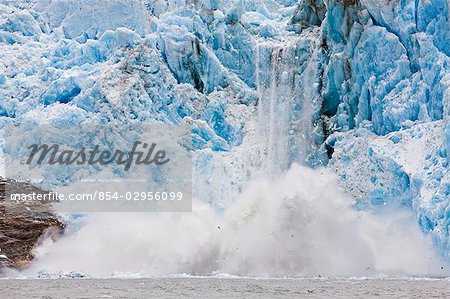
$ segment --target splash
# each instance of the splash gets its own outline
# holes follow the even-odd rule
[[[380,219],[363,212],[357,212],[349,206],[349,199],[339,189],[334,175],[325,169],[315,170],[295,165],[280,180],[264,179],[253,182],[225,212],[217,212],[211,206],[197,202],[192,213],[142,214],[92,214],[78,230],[67,235],[55,243],[48,239],[36,252],[36,261],[27,273],[32,274],[44,270],[50,272],[71,271],[75,270],[99,277],[109,276],[116,272],[146,273],[152,276],[160,276],[178,273],[186,273],[194,275],[210,275],[225,273],[241,276],[274,277],[327,276],[424,275],[444,275],[440,269],[441,264],[428,241],[420,232],[412,217],[406,213],[387,213]]]

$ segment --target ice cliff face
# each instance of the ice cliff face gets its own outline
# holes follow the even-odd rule
[[[390,1],[384,4],[377,1],[365,1],[349,3],[327,3],[328,13],[325,17],[323,27],[329,59],[324,75],[323,111],[331,118],[332,128],[345,133],[335,133],[326,141],[334,145],[335,153],[331,162],[343,180],[363,202],[375,206],[394,204],[402,204],[410,206],[417,211],[420,224],[424,231],[433,235],[436,244],[448,259],[450,252],[449,242],[450,204],[448,161],[448,110],[449,36],[448,1]]]
[[[450,259],[450,176],[448,170],[450,143],[450,43],[449,2],[445,0],[397,0],[389,1],[367,0],[130,0],[87,1],[39,0],[5,1],[0,6],[0,126],[16,123],[81,124],[96,121],[154,121],[168,123],[194,123],[195,171],[200,188],[199,197],[220,207],[260,168],[284,171],[295,161],[313,166],[328,165],[338,173],[344,186],[356,198],[356,207],[377,210],[389,205],[405,205],[415,210],[423,231],[431,235],[443,255]]]

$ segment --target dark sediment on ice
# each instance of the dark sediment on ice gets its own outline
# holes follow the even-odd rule
[[[0,255],[0,272],[7,268],[22,269],[28,265],[33,258],[33,250],[43,238],[47,237],[56,238],[62,234],[64,230],[64,224],[53,212],[51,202],[34,201],[22,202],[15,202],[6,197],[12,193],[28,194],[32,193],[41,194],[46,194],[47,192],[30,185],[6,179],[0,177],[0,246],[1,250]]]

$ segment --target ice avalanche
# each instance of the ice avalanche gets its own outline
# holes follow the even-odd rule
[[[73,266],[61,252],[80,242],[93,242],[96,254],[107,244],[125,246],[117,237],[106,234],[102,245],[95,237],[95,224],[108,223],[124,239],[128,228],[137,233],[126,253],[143,256],[148,263],[144,270],[160,274],[171,272],[213,273],[219,271],[242,275],[317,275],[328,262],[330,275],[361,274],[370,266],[386,273],[440,273],[421,265],[414,269],[391,263],[394,250],[417,248],[418,255],[429,258],[426,240],[430,239],[440,258],[450,261],[450,75],[450,0],[121,0],[2,0],[0,4],[0,128],[21,124],[28,129],[41,124],[57,127],[116,122],[179,124],[188,123],[193,126],[193,145],[195,215],[172,217],[180,229],[188,225],[190,230],[167,241],[163,232],[141,229],[144,222],[166,225],[171,221],[152,216],[109,218],[68,215],[69,226],[67,238],[38,249],[38,265]],[[351,250],[336,240],[322,240],[320,229],[346,231],[343,240],[354,243],[357,248]],[[380,248],[378,241],[390,231],[397,239],[410,232],[411,237],[396,248]],[[112,253],[93,272],[103,266],[108,271],[121,270],[120,258],[114,263]],[[253,256],[255,248],[248,236],[262,241],[267,251]],[[329,261],[320,259],[326,254],[314,247],[336,249]],[[14,179],[27,180],[24,171],[7,171]],[[330,183],[336,202],[323,183],[308,180],[314,177]],[[10,154],[4,144],[0,144],[0,158]],[[129,271],[143,270],[128,261]],[[311,188],[311,197],[301,192],[304,188]],[[377,237],[364,239],[362,231]],[[273,179],[275,185],[272,190],[267,184]],[[376,219],[387,224],[381,228]],[[225,225],[220,235],[216,229]],[[261,189],[261,194],[248,188]],[[343,264],[333,264],[339,258]]]

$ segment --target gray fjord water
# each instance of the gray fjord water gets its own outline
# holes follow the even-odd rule
[[[25,298],[29,299],[76,298],[90,299],[97,298],[178,298],[182,297],[203,298],[286,298],[409,298],[450,298],[450,279],[444,279],[289,279],[228,279],[206,278],[166,278],[164,279],[60,279],[16,280],[10,279],[0,280],[0,299],[18,299]]]

